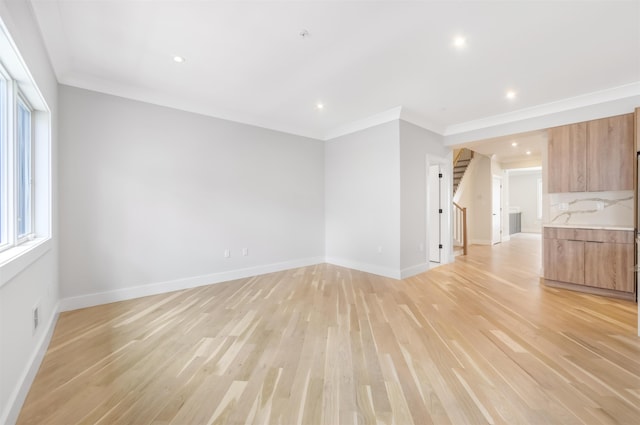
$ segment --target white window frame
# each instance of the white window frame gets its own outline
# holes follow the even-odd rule
[[[34,239],[34,206],[35,201],[34,176],[35,129],[34,124],[35,110],[20,89],[17,82],[13,79],[0,62],[0,78],[4,83],[5,95],[0,98],[0,102],[3,102],[0,115],[3,130],[0,134],[0,149],[3,153],[0,165],[0,183],[2,191],[0,193],[0,228],[5,239],[0,241],[0,253]],[[30,163],[29,212],[28,216],[29,224],[29,232],[18,237],[18,178],[17,174],[18,168],[18,107],[20,101],[30,112],[30,132],[29,136],[30,150]]]
[[[20,244],[33,239],[34,235],[34,155],[35,149],[34,138],[35,130],[34,126],[35,116],[35,110],[20,90],[16,88],[15,104],[14,108],[16,123],[14,155],[15,167],[13,175],[14,179],[15,202],[14,209],[15,213],[16,245]],[[18,168],[18,130],[17,132],[18,106],[19,101],[30,111],[29,148],[29,208],[28,213],[29,231],[23,235],[18,235],[18,197],[19,195],[17,190],[18,180],[17,172]]]
[[[0,85],[0,252],[12,246],[10,243],[13,239],[10,233],[11,226],[9,224],[9,198],[11,200],[9,179],[11,175],[12,162],[8,159],[12,157],[9,140],[11,132],[9,126],[11,125],[10,114],[10,103],[11,79],[0,62],[0,83],[3,83],[4,89]]]

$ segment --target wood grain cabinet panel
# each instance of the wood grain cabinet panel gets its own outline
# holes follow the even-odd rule
[[[591,242],[585,242],[585,246],[584,250],[585,254],[585,285],[625,292],[634,292],[634,245],[630,244]]]
[[[617,116],[557,127],[548,130],[548,189],[549,193],[634,190],[634,166],[635,162],[634,123],[637,114],[626,114]]]
[[[547,279],[577,284],[584,284],[584,242],[580,241],[557,239],[545,239],[544,244],[544,277]]]
[[[627,114],[587,122],[587,191],[624,190],[633,190],[633,169],[635,160],[634,149],[634,114]]]
[[[587,151],[586,147],[587,133],[587,122],[579,123],[552,128],[548,130],[548,190],[550,193],[567,192],[586,192],[586,159]]]
[[[600,294],[605,290],[605,295],[612,295],[622,292],[630,294],[635,293],[634,232],[630,231],[596,229],[562,228],[546,227],[544,231],[544,278],[551,281],[583,286],[597,288]]]

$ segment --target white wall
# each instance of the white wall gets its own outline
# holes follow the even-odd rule
[[[321,141],[286,134],[66,86],[60,86],[60,140],[61,230],[60,277],[64,309],[215,282],[324,261],[324,147]],[[224,249],[230,249],[231,257],[223,258]],[[241,256],[242,248],[248,248],[248,256]]]
[[[492,228],[491,218],[492,216],[491,206],[492,192],[492,163],[491,159],[485,156],[475,153],[472,162],[467,170],[456,195],[456,202],[461,206],[467,208],[467,228],[469,244],[491,244]]]
[[[326,254],[328,262],[395,278],[399,278],[400,262],[400,166],[399,121],[395,120],[325,142],[325,167]]]
[[[51,174],[52,220],[51,227],[52,239],[34,251],[0,267],[1,282],[0,287],[0,423],[14,423],[39,365],[57,316],[58,289],[57,244],[58,229],[56,224],[57,188],[56,171],[57,83],[29,4],[25,1],[0,0],[0,17],[8,30],[33,78],[50,109],[52,126],[51,141]],[[36,332],[32,331],[32,309],[38,302],[40,306],[40,325]]]
[[[451,194],[452,180],[452,149],[443,147],[442,136],[402,120],[400,120],[400,163],[401,219],[400,223],[401,231],[401,267],[403,276],[426,270],[429,266],[428,257],[429,237],[426,226],[427,220],[426,200],[427,190],[427,160],[433,163],[441,163],[445,170],[444,175],[446,180],[442,184],[442,188],[447,194]],[[452,253],[450,233],[443,235],[443,244],[448,253]],[[443,208],[445,212],[443,218],[448,224],[450,212],[450,201]],[[445,197],[450,200],[450,195]]]
[[[521,212],[521,231],[531,233],[541,233],[541,221],[537,217],[537,189],[538,181],[543,176],[541,171],[524,173],[509,173],[509,207],[519,207]]]

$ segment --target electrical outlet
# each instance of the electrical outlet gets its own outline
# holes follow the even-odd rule
[[[419,251],[422,252],[424,251],[424,243],[420,243],[419,246]]]
[[[596,203],[596,208],[599,212],[600,211],[604,210],[605,205],[604,202],[600,201],[599,201],[597,202]]]
[[[383,250],[382,246],[378,246],[377,250],[379,254],[381,254]]]
[[[37,329],[39,325],[39,304],[35,306],[32,311],[33,327],[33,328],[34,333]]]
[[[558,205],[558,209],[561,211],[568,211],[569,207],[568,203],[561,203]]]
[[[225,249],[224,252],[224,258],[229,258],[230,256],[230,249]]]
[[[242,248],[242,256],[247,256],[248,254],[248,248]]]

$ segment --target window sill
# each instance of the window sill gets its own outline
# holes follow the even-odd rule
[[[38,238],[24,243],[20,245],[6,250],[0,253],[0,288],[10,281],[16,276],[50,250],[52,246],[51,238]]]

